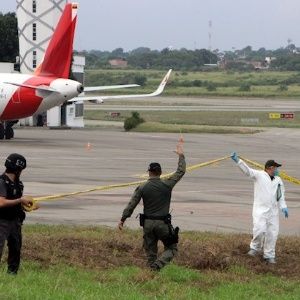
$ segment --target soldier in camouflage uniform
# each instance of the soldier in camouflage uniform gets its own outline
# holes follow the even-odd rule
[[[141,225],[144,229],[143,244],[147,257],[149,267],[153,270],[158,271],[173,259],[177,252],[178,234],[178,228],[174,229],[171,224],[171,217],[169,213],[172,190],[176,184],[183,176],[186,170],[186,164],[182,146],[182,143],[178,143],[176,152],[179,156],[178,167],[175,173],[167,179],[161,179],[160,176],[162,172],[161,167],[159,163],[151,163],[148,168],[149,174],[149,180],[137,187],[127,207],[124,209],[122,217],[119,223],[119,229],[122,230],[125,220],[130,217],[141,199],[143,199],[144,213],[142,216]],[[158,243],[159,239],[164,245],[164,251],[158,258]]]

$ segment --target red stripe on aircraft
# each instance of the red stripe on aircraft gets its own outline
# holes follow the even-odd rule
[[[3,112],[1,116],[1,120],[15,120],[31,116],[36,112],[40,105],[43,99],[36,95],[36,90],[34,89],[23,87],[19,87],[15,92],[9,101]],[[34,76],[24,82],[24,84],[36,86],[44,85],[49,86],[54,79],[55,78]]]
[[[52,37],[48,47],[47,48],[44,59],[41,65],[35,70],[35,75],[50,76],[67,79],[69,76],[70,69],[73,50],[73,42],[77,16],[72,20],[72,3],[66,5],[62,15]]]

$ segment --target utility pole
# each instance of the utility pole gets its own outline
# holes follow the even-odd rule
[[[209,40],[209,46],[208,48],[211,52],[212,48],[212,20],[209,20],[209,34],[208,32]]]

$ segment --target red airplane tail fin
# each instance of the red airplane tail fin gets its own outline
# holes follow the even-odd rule
[[[69,76],[72,57],[73,49],[73,42],[75,29],[77,18],[77,4],[73,3],[66,4],[66,5],[61,17],[50,41],[45,54],[44,59],[35,71],[35,75],[42,76],[64,78],[68,78]]]

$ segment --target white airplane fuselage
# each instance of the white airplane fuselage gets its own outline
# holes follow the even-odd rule
[[[51,108],[62,104],[66,101],[78,96],[83,90],[82,84],[76,81],[67,79],[51,77],[38,76],[23,74],[0,74],[0,121],[15,120],[31,116],[36,113],[39,113],[47,110]]]

